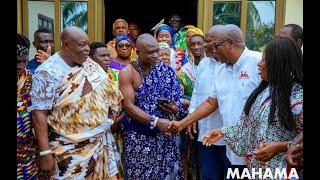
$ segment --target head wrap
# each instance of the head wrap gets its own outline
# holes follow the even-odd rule
[[[133,44],[133,42],[131,38],[129,36],[125,35],[120,35],[115,38],[116,44],[116,45],[121,41],[126,40],[132,44]]]
[[[194,32],[195,34],[203,36],[204,35],[201,29],[198,28],[191,25],[186,25],[185,28],[187,28],[186,34],[189,32]]]
[[[159,48],[162,49],[163,48],[170,49],[170,47],[167,42],[159,42],[158,45],[159,43]]]
[[[17,56],[28,56],[29,52],[30,45],[30,41],[25,37],[19,34],[17,34]]]
[[[171,36],[172,43],[170,45],[171,48],[173,48],[175,43],[174,42],[174,30],[169,26],[165,24],[160,24],[157,28],[155,32],[156,37],[157,37],[159,33],[163,30],[165,30],[169,32]]]

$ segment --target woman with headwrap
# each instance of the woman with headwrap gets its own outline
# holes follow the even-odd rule
[[[163,20],[150,30],[154,30],[154,35],[158,42],[162,42],[163,41],[168,43],[170,47],[171,54],[170,61],[170,65],[175,71],[179,71],[181,67],[181,62],[182,62],[184,57],[184,53],[182,49],[176,49],[174,46],[175,43],[173,38],[174,36],[174,30],[169,26],[165,24],[162,24]]]
[[[125,35],[120,35],[115,38],[115,47],[117,54],[117,56],[115,60],[111,60],[110,63],[110,68],[117,70],[117,72],[118,72],[131,62],[131,60],[130,58],[133,46],[133,44],[132,40],[129,36]]]
[[[17,179],[35,179],[38,170],[36,162],[37,153],[36,146],[35,138],[32,131],[33,127],[32,123],[30,107],[31,105],[30,94],[32,77],[32,73],[25,68],[28,60],[29,51],[30,45],[30,41],[25,37],[17,33],[17,97]]]

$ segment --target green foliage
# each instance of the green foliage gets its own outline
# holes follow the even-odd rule
[[[213,24],[234,24],[240,26],[240,13],[241,7],[240,3],[236,3],[232,2],[233,3],[215,3],[214,6],[214,15]]]
[[[275,25],[274,22],[266,24],[261,21],[260,14],[253,1],[248,1],[247,16],[247,33],[246,44],[249,49],[260,51],[263,51],[266,43],[271,40],[274,36],[274,29]],[[214,4],[214,15],[213,24],[234,24],[240,26],[240,20],[241,4],[238,2],[219,2]],[[274,8],[274,1],[263,1],[264,5]]]
[[[62,12],[63,28],[67,27],[68,26],[76,26],[81,28],[85,31],[87,32],[88,24],[88,18],[87,3],[85,2],[63,2],[62,5]]]

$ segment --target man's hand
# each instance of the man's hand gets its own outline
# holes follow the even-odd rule
[[[193,133],[197,133],[197,123],[196,122],[194,123],[193,124],[188,126],[187,131],[188,136],[189,134],[190,139],[194,140],[192,139],[194,139],[193,134]]]
[[[92,85],[91,84],[87,79],[86,77],[85,82],[83,88],[83,89],[81,97],[85,96],[87,94],[92,91]]]
[[[288,166],[293,167],[291,168],[296,168],[301,169],[303,165],[303,141],[302,143],[290,146],[287,152],[287,158]]]
[[[56,171],[55,173],[55,160],[52,155],[53,154],[47,154],[49,155],[41,156],[40,155],[39,162],[39,167],[40,171],[44,174],[43,175],[48,177],[49,180],[51,176],[55,175]]]
[[[269,161],[271,159],[277,154],[281,151],[279,142],[264,143],[262,142],[257,150],[253,152],[253,157],[260,161],[265,162]]]
[[[183,130],[185,128],[183,127],[182,126],[182,125],[180,121],[171,121],[167,129],[169,130],[171,134],[169,135],[174,135]]]
[[[171,135],[170,134],[168,131],[169,123],[170,125],[171,121],[166,119],[163,119],[159,118],[156,124],[156,128],[157,126],[160,130],[162,132],[167,135]]]
[[[175,101],[173,101],[169,104],[158,104],[158,105],[161,109],[162,110],[166,113],[169,114],[177,114],[179,111],[178,106],[177,106]]]
[[[46,60],[51,56],[51,47],[50,45],[47,49],[47,52],[40,50],[37,51],[35,58],[38,63],[42,63]]]
[[[203,145],[208,146],[210,146],[217,141],[222,138],[222,135],[220,129],[213,129],[212,131],[204,135],[202,139],[203,141]]]

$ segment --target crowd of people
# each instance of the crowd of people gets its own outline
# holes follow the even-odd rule
[[[253,51],[247,48],[241,29],[233,24],[215,25],[206,32],[192,25],[183,25],[181,17],[177,14],[173,14],[167,19],[163,19],[148,32],[141,32],[138,24],[117,18],[112,25],[114,39],[107,42],[90,42],[87,34],[80,28],[73,26],[66,27],[60,34],[61,48],[55,52],[53,34],[51,30],[44,28],[38,29],[34,34],[33,46],[37,51],[34,59],[29,60],[30,41],[22,35],[17,34],[17,179],[148,179],[171,180],[189,179],[214,180],[226,179],[228,169],[238,168],[241,172],[246,168],[270,168],[272,172],[277,168],[296,168],[301,179],[303,172],[303,55],[301,50],[303,43],[303,29],[295,24],[284,25],[262,52]]]

